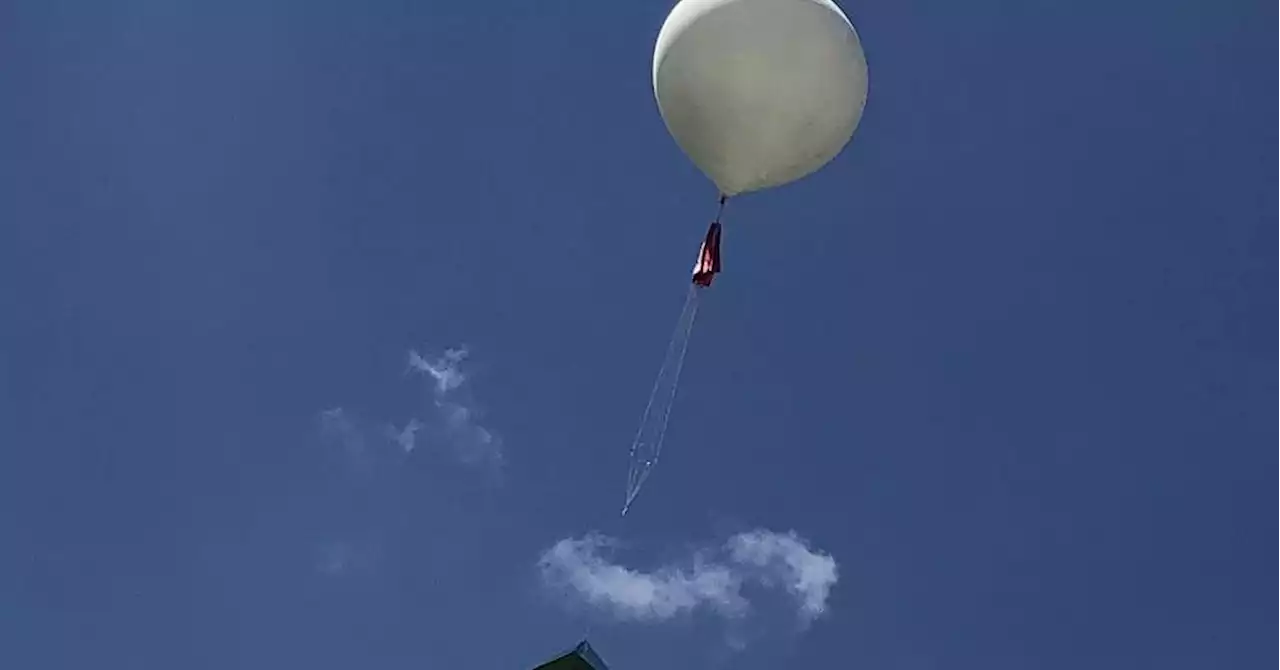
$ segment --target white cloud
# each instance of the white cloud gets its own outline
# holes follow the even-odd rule
[[[544,553],[539,563],[544,579],[550,584],[565,586],[589,604],[609,610],[619,618],[641,620],[664,620],[703,606],[728,616],[736,616],[744,613],[748,605],[740,594],[741,578],[729,568],[695,559],[686,570],[671,565],[649,573],[629,569],[610,562],[599,554],[599,550],[612,542],[599,535],[590,535],[580,539],[563,539]]]
[[[830,590],[838,579],[837,564],[832,556],[810,550],[794,532],[780,534],[762,530],[735,535],[727,544],[732,560],[738,564],[749,565],[766,570],[768,575],[779,580],[800,602],[802,615],[811,620],[824,613]]]
[[[544,581],[549,587],[565,589],[572,598],[625,620],[661,621],[702,609],[727,618],[741,618],[749,612],[752,604],[743,593],[744,584],[753,583],[763,587],[781,587],[794,599],[798,616],[806,623],[826,612],[827,597],[837,580],[836,562],[830,555],[810,549],[795,533],[781,534],[761,529],[733,536],[717,552],[696,552],[685,562],[663,566],[649,572],[632,569],[610,561],[601,551],[614,545],[613,541],[600,535],[562,539],[544,553],[538,563]]]

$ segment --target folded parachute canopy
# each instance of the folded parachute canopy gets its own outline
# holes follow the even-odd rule
[[[720,247],[721,231],[721,224],[718,220],[712,223],[700,248],[697,261],[694,266],[692,276],[692,282],[700,286],[709,287],[714,279],[714,275],[721,271]]]

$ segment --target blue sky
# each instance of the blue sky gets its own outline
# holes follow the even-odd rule
[[[852,668],[1272,667],[1270,517],[1276,325],[1272,4],[1235,2],[844,2],[868,52],[869,104],[852,144],[826,169],[799,183],[732,202],[724,238],[725,268],[700,312],[663,458],[624,528],[617,523],[629,444],[677,312],[716,194],[665,133],[650,91],[650,57],[668,2],[43,2],[9,3],[0,16],[0,445],[0,665],[29,668],[527,667],[590,633],[597,650],[616,668],[763,668],[813,663]],[[745,612],[700,599],[692,609],[643,620],[585,604],[539,562],[558,547],[584,566],[653,587],[679,567],[729,579],[698,593],[743,598]],[[742,542],[795,535],[815,569],[837,566],[821,614],[805,625],[791,574]]]

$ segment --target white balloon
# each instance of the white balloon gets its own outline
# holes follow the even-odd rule
[[[867,80],[865,57],[858,36],[846,16],[831,0],[680,0],[669,14],[657,38],[653,64],[653,86],[660,112],[677,144],[726,196],[781,185],[813,173],[834,158],[850,140],[865,107]]]

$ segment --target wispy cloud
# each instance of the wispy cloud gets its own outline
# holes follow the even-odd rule
[[[438,401],[436,406],[444,420],[447,440],[461,461],[468,464],[484,464],[499,466],[504,462],[501,439],[491,431],[475,421],[475,411],[467,406],[449,401]]]
[[[501,465],[503,461],[501,437],[479,423],[479,412],[465,385],[469,378],[460,367],[469,354],[467,347],[449,348],[432,362],[415,350],[408,351],[408,370],[427,376],[432,382],[434,414],[439,421],[441,435],[464,463],[475,464]]]
[[[357,426],[355,421],[343,407],[335,407],[322,411],[319,418],[321,435],[327,440],[340,446],[347,459],[353,467],[363,469],[367,467],[369,458],[367,444],[363,432]]]
[[[460,371],[460,363],[469,355],[466,347],[447,349],[442,356],[434,362],[430,362],[415,350],[408,351],[408,370],[427,375],[434,379],[436,394],[444,394],[460,386],[466,381],[466,376]]]
[[[352,559],[354,553],[350,545],[340,542],[333,542],[324,545],[319,549],[316,564],[317,571],[324,575],[335,576],[343,574],[351,567]]]
[[[402,424],[339,406],[320,411],[316,419],[321,442],[340,465],[342,490],[356,494],[344,515],[349,527],[335,527],[313,547],[312,566],[316,573],[333,578],[376,570],[381,556],[375,530],[383,521],[387,490],[394,490],[398,478],[388,476],[408,459],[438,453],[449,461],[459,461],[468,466],[487,468],[486,475],[501,475],[502,438],[480,422],[481,412],[471,393],[468,373],[463,369],[469,354],[467,347],[454,347],[437,356],[409,350],[406,371],[426,379],[426,387],[415,386],[410,415]]]
[[[362,437],[345,411],[342,407],[334,407],[321,412],[320,417],[321,431],[327,436],[335,438],[350,450],[363,450],[365,445]]]
[[[793,532],[783,534],[761,529],[736,535],[715,550],[694,552],[687,560],[645,571],[629,568],[612,561],[604,555],[616,542],[600,535],[563,539],[544,552],[538,563],[544,582],[550,587],[565,590],[571,598],[624,620],[661,621],[703,609],[729,619],[741,618],[752,610],[752,603],[744,593],[744,585],[752,584],[766,588],[780,588],[792,597],[798,618],[805,624],[825,613],[827,599],[838,578],[836,561],[829,555],[813,549]]]
[[[376,545],[369,543],[355,543],[344,541],[334,541],[322,545],[318,548],[315,559],[315,568],[318,573],[330,577],[339,577],[373,569],[378,559]]]
[[[422,428],[422,424],[417,418],[411,418],[402,429],[397,429],[393,426],[387,427],[387,436],[391,439],[406,453],[412,452],[416,445],[416,433]]]
[[[406,371],[428,377],[428,394],[426,405],[400,427],[383,422],[370,422],[341,407],[324,410],[319,417],[322,434],[328,441],[339,443],[354,467],[364,471],[390,458],[388,447],[395,447],[402,457],[426,445],[444,450],[466,465],[495,467],[503,465],[503,440],[496,432],[481,423],[482,412],[474,400],[463,365],[469,354],[467,347],[448,348],[440,356],[428,357],[415,350],[408,351]]]

